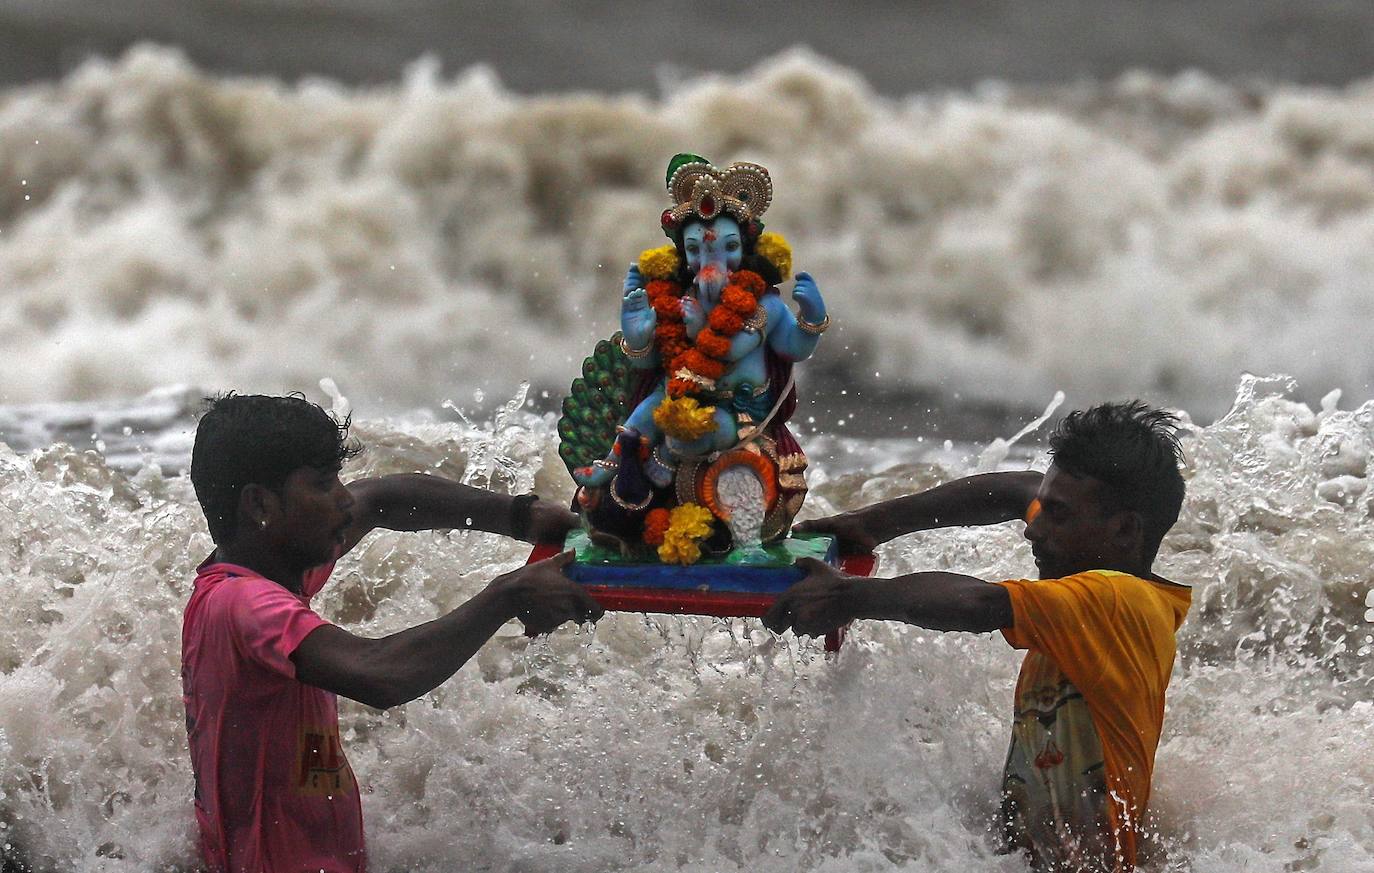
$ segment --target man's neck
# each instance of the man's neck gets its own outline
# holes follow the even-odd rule
[[[1143,579],[1150,579],[1152,576],[1151,565],[1148,563],[1144,563],[1132,561],[1121,561],[1105,569],[1112,569]]]
[[[1109,570],[1137,577],[1143,579],[1154,579],[1151,569],[1151,563],[1142,563],[1137,561],[1123,560],[1104,560],[1091,566],[1084,566],[1073,569],[1072,572],[1064,575],[1073,575],[1079,573],[1091,572],[1095,570]]]
[[[299,594],[303,592],[303,571],[292,566],[292,562],[287,561],[270,549],[265,549],[256,544],[235,542],[217,547],[213,561],[233,564],[250,569],[267,579],[276,582],[294,593]]]

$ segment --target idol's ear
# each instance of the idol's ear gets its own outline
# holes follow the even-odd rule
[[[680,269],[681,262],[674,244],[657,248],[647,249],[642,252],[638,261],[638,266],[641,274],[647,279],[651,280],[672,279]]]
[[[793,263],[791,247],[782,235],[774,232],[765,232],[759,236],[755,245],[755,252],[774,266],[783,282],[791,277]]]

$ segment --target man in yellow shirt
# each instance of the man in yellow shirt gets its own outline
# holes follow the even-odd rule
[[[1050,437],[1051,465],[1047,472],[994,473],[965,478],[922,492],[798,526],[803,530],[833,533],[852,546],[867,548],[914,530],[1024,520],[1040,578],[992,583],[954,573],[928,572],[887,579],[848,577],[825,563],[810,561],[808,576],[783,594],[763,622],[775,631],[817,635],[861,618],[897,620],[937,630],[1000,631],[1011,646],[1027,651],[1016,687],[1011,745],[1003,775],[1002,828],[1009,851],[1023,850],[1040,870],[1129,872],[1134,866],[1175,651],[1175,634],[1190,606],[1190,588],[1159,578],[1151,569],[1162,538],[1177,519],[1184,495],[1176,418],[1137,401],[1070,413]]]

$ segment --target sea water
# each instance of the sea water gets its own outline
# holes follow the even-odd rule
[[[994,634],[937,633],[885,622],[857,623],[837,658],[825,658],[818,641],[772,636],[756,621],[610,614],[594,628],[569,626],[533,642],[509,624],[461,672],[426,697],[384,713],[341,700],[341,734],[361,787],[373,870],[1023,871],[1022,860],[994,855],[991,838],[1019,655]],[[1374,403],[1343,410],[1335,395],[1316,408],[1294,401],[1291,382],[1246,378],[1230,411],[1209,427],[1185,426],[1187,502],[1156,563],[1158,573],[1193,586],[1193,608],[1183,626],[1154,779],[1148,871],[1374,870],[1374,508],[1368,488]],[[39,870],[131,871],[192,869],[195,862],[190,775],[178,674],[180,618],[196,565],[212,548],[187,478],[152,461],[125,473],[95,453],[59,445],[0,456],[0,847]],[[525,559],[528,547],[483,533],[381,533],[372,534],[341,562],[315,604],[326,617],[361,635],[379,636],[440,616]],[[354,428],[368,450],[345,469],[346,477],[420,470],[559,501],[571,496],[550,417],[512,412],[497,423],[362,417]],[[983,470],[1044,466],[1042,429],[1017,444],[926,449],[916,442],[814,439],[808,516],[850,508]],[[912,534],[879,549],[881,574],[947,569],[990,579],[1021,577],[1033,567],[1020,523]]]
[[[196,565],[212,548],[184,472],[198,398],[209,391],[300,391],[354,417],[368,452],[348,465],[346,477],[421,470],[504,491],[571,497],[550,415],[593,342],[613,330],[622,274],[640,248],[664,243],[657,229],[667,157],[681,149],[768,165],[778,193],[765,222],[788,237],[825,294],[835,323],[800,376],[804,402],[793,421],[811,461],[807,517],[855,507],[983,470],[1044,466],[1044,428],[1008,440],[1062,389],[1067,408],[1133,395],[1187,411],[1188,500],[1159,557],[1158,572],[1193,586],[1155,772],[1148,870],[1374,871],[1374,531],[1370,486],[1374,207],[1374,86],[1234,85],[1193,73],[1036,89],[989,83],[971,91],[880,97],[855,73],[804,51],[768,59],[743,76],[679,80],[656,95],[514,95],[483,69],[448,74],[422,62],[400,83],[364,88],[208,76],[171,50],[146,48],[0,95],[0,657],[0,853],[44,871],[192,870],[196,861],[179,676],[179,623]],[[616,615],[530,643],[513,623],[435,693],[384,714],[343,702],[343,739],[360,781],[373,870],[1024,871],[1020,859],[994,856],[990,836],[1019,657],[996,635],[942,634],[873,621],[857,625],[838,658],[749,621]],[[315,605],[350,631],[377,637],[443,614],[525,559],[527,547],[482,533],[375,533],[346,558]],[[1020,525],[911,534],[880,549],[882,574],[942,568],[996,580],[1032,571]],[[961,434],[928,419],[919,391],[957,412],[988,402],[1012,422]],[[1291,373],[1294,379],[1238,378],[1243,371]]]
[[[1174,404],[1205,420],[1225,411],[1240,371],[1292,373],[1307,392],[1340,387],[1364,399],[1374,393],[1374,343],[1341,340],[1374,316],[1368,282],[1374,264],[1374,87],[1236,86],[1196,73],[1165,78],[1137,72],[1112,81],[1044,89],[989,83],[973,91],[880,97],[857,74],[804,50],[766,59],[745,75],[682,80],[653,95],[515,95],[481,67],[449,74],[423,61],[401,82],[361,90],[314,78],[300,83],[206,75],[173,50],[143,47],[115,61],[87,62],[62,79],[0,91],[0,404],[132,397],[169,383],[277,391],[311,388],[326,373],[373,414],[511,395],[521,380],[556,400],[594,341],[615,329],[622,276],[641,249],[662,244],[663,174],[672,153],[689,149],[718,161],[756,160],[770,169],[777,194],[763,221],[792,241],[796,268],[815,275],[834,319],[805,377],[862,395],[937,387],[945,397],[1033,404],[1062,388],[1072,405],[1126,394]]]

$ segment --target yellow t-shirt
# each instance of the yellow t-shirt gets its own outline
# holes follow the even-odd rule
[[[1192,591],[1186,586],[1147,580],[1116,571],[1094,570],[1059,579],[1001,581],[1011,599],[1014,625],[1001,631],[1013,647],[1028,650],[1016,687],[1016,714],[1004,780],[1004,819],[1011,844],[1030,849],[1043,864],[1077,870],[1130,870],[1134,865],[1141,820],[1148,803],[1154,758],[1162,727],[1166,691],[1175,656],[1175,633],[1189,609]]]

